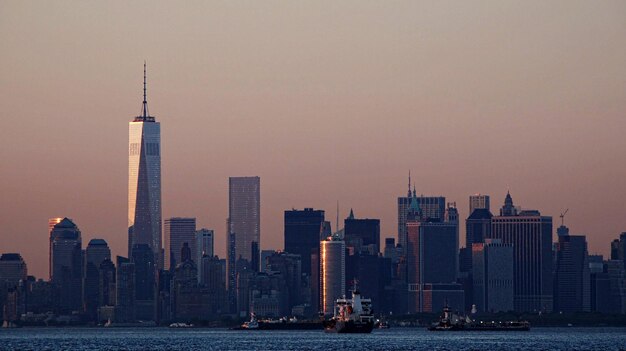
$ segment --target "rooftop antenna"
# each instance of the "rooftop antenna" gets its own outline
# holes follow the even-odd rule
[[[147,104],[147,99],[146,86],[147,86],[146,82],[147,78],[146,69],[146,62],[144,59],[144,71],[143,90],[143,96],[142,113],[142,117],[144,117],[144,118],[149,116]]]
[[[339,222],[339,203],[337,199],[336,217],[336,231],[338,234],[339,230],[338,224]]]
[[[562,213],[560,214],[561,222],[561,226],[564,226],[564,218],[567,213],[569,209],[567,209]]]

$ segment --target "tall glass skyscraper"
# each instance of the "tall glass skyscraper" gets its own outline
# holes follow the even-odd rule
[[[129,124],[129,167],[128,200],[128,222],[129,230],[128,253],[131,257],[133,246],[137,244],[148,244],[154,253],[159,267],[163,267],[163,262],[161,236],[161,169],[160,146],[160,123],[155,121],[155,117],[149,115],[146,96],[146,68],[144,62],[144,91],[141,115],[136,117]]]

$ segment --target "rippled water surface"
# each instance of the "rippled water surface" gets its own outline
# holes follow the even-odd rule
[[[535,328],[529,332],[429,332],[423,329],[400,328],[384,330],[375,330],[372,334],[362,335],[349,335],[327,334],[322,331],[233,331],[221,329],[184,329],[152,328],[137,329],[73,328],[22,328],[22,329],[0,329],[0,349],[5,350],[17,349],[22,350],[452,350],[456,351],[463,350],[626,350],[626,328]]]

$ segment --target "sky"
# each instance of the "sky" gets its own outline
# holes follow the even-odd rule
[[[569,208],[564,222],[574,234],[587,234],[590,253],[608,254],[609,242],[626,229],[626,136],[626,1],[220,1],[44,2],[1,0],[0,9],[0,252],[20,252],[28,263],[29,274],[48,279],[48,217],[68,216],[81,228],[84,247],[91,238],[105,238],[116,255],[127,255],[128,122],[141,111],[143,63],[148,62],[148,108],[161,124],[163,218],[178,216],[197,217],[198,226],[215,229],[217,254],[224,257],[229,176],[261,176],[261,247],[283,248],[283,210],[294,208],[323,208],[334,225],[337,202],[343,219],[352,207],[357,218],[381,218],[381,238],[397,236],[396,197],[406,194],[408,170],[412,172],[418,194],[443,196],[458,206],[461,218],[468,217],[468,196],[476,193],[491,194],[492,212],[497,213],[509,189],[516,205],[554,217],[556,231],[560,213]],[[461,245],[465,240],[462,220]]]

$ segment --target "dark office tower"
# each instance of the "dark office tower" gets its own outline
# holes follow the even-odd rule
[[[99,265],[99,283],[98,306],[115,306],[116,302],[116,269],[114,263],[110,259],[106,259]]]
[[[251,244],[251,269],[256,272],[259,272],[260,266],[259,262],[260,258],[260,251],[258,242],[253,241]]]
[[[443,222],[439,220],[426,217],[421,209],[416,197],[414,195],[407,212],[407,244],[406,248],[408,296],[408,313],[423,312],[435,312],[443,308],[447,301],[451,308],[462,310],[464,305],[464,294],[460,285],[456,284],[457,276],[458,252],[458,225],[454,222]]]
[[[19,253],[5,253],[0,256],[0,286],[11,287],[17,286],[20,280],[27,280],[27,265]]]
[[[287,307],[290,312],[294,306],[301,304],[305,302],[302,295],[303,291],[302,286],[303,286],[301,264],[301,258],[299,255],[282,252],[275,252],[274,254],[268,257],[268,263],[267,267],[269,272],[279,272],[285,280],[287,291],[288,289]]]
[[[181,253],[181,249],[186,242],[193,252],[196,252],[196,218],[189,218],[173,217],[165,220],[165,229],[164,233],[165,241],[165,256],[166,268],[173,270],[177,264],[182,262],[180,254]]]
[[[477,243],[483,243],[485,238],[490,237],[491,229],[491,220],[493,216],[488,209],[476,208],[466,220],[466,246],[467,250],[463,251],[461,259],[462,261],[461,266],[471,273],[472,270],[472,244]]]
[[[202,274],[200,284],[208,290],[209,304],[209,309],[213,315],[218,316],[229,312],[226,303],[226,299],[225,280],[226,276],[219,258],[216,256],[204,256],[201,261],[202,269]]]
[[[135,265],[128,258],[117,256],[116,293],[115,321],[119,323],[128,323],[136,321],[135,285]]]
[[[416,196],[415,188],[411,194],[410,181],[410,175],[409,177],[409,185],[408,192],[406,197],[398,197],[397,201],[398,207],[398,240],[401,247],[406,248],[407,239],[406,238],[406,229],[407,213],[413,198],[415,197],[420,210],[425,218],[429,218],[433,220],[438,220],[443,221],[446,207],[446,202],[445,197],[434,197]]]
[[[559,228],[564,235],[559,235],[556,247],[554,299],[554,310],[560,312],[590,312],[590,276],[587,247],[586,236],[570,235],[565,225]]]
[[[623,314],[626,313],[626,269],[622,260],[610,260],[606,262],[606,268],[609,280],[610,300],[612,313],[619,313]]]
[[[355,252],[362,253],[368,253],[372,255],[378,255],[380,251],[380,219],[356,219],[351,208],[349,217],[344,220],[344,241],[346,242],[346,246],[355,248]]]
[[[315,210],[311,208],[306,208],[302,210],[291,209],[284,212],[284,251],[288,253],[300,255],[302,264],[302,272],[306,274],[311,274],[311,252],[319,252],[320,238],[320,231],[325,222],[325,212],[322,210]]]
[[[138,244],[133,247],[131,261],[134,265],[135,271],[135,294],[136,318],[145,321],[155,320],[155,298],[156,276],[156,263],[150,247],[146,244]]]
[[[484,209],[489,211],[490,209],[490,199],[489,195],[486,195],[477,194],[473,195],[470,195],[469,200],[469,216],[473,213],[475,209]]]
[[[50,260],[52,267],[51,283],[58,292],[59,301],[58,306],[61,312],[65,313],[82,310],[82,280],[83,276],[81,232],[75,224],[68,218],[64,218],[54,226],[50,234],[50,238],[51,256]]]
[[[92,239],[88,244],[85,251],[85,262],[83,286],[83,298],[85,311],[89,320],[95,321],[97,314],[97,309],[99,306],[100,282],[100,265],[106,260],[110,260],[111,256],[110,250],[106,242],[102,239]]]
[[[155,121],[155,116],[149,116],[146,93],[146,67],[144,62],[144,74],[143,97],[141,114],[129,123],[129,149],[128,214],[128,256],[131,257],[132,249],[136,244],[147,244],[152,250],[158,263],[158,267],[164,267],[162,262],[161,223],[162,214],[161,203],[161,188],[160,123]]]
[[[474,243],[472,246],[473,268],[473,291],[474,303],[478,311],[499,312],[505,312],[514,310],[514,295],[513,282],[514,268],[513,253],[514,249],[512,244],[503,244],[501,240],[497,239],[486,239],[484,243]]]
[[[504,215],[493,217],[490,238],[501,239],[504,244],[513,244],[514,250],[514,303],[515,311],[521,312],[540,311],[551,312],[553,308],[553,286],[552,231],[552,217],[546,216],[541,216],[540,212],[535,210],[527,210],[519,212],[513,206],[511,196],[507,193],[505,204],[501,210]]]

